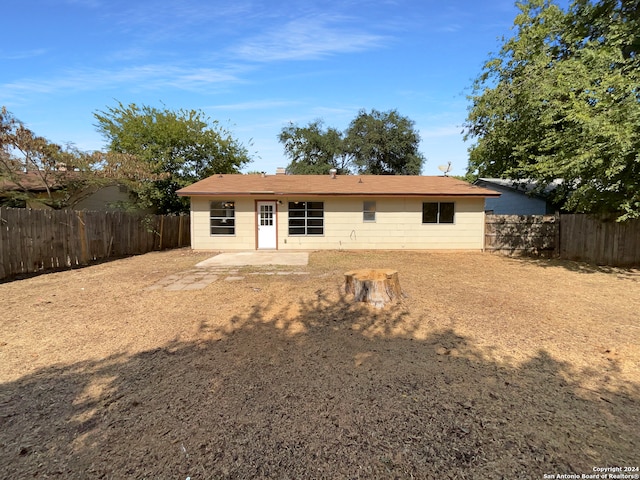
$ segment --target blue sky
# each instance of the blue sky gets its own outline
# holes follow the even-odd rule
[[[311,1],[205,0],[27,0],[6,3],[2,9],[4,41],[0,47],[0,103],[38,134],[56,143],[72,143],[82,150],[102,150],[106,143],[95,128],[94,112],[121,102],[175,109],[199,109],[229,129],[252,152],[255,161],[245,169],[272,172],[288,163],[276,135],[291,121],[302,126],[317,118],[343,131],[361,109],[396,110],[413,120],[422,138],[420,149],[427,159],[422,174],[439,175],[438,166],[452,161],[453,174],[465,174],[468,155],[461,131],[468,105],[466,94],[490,52],[498,51],[501,36],[509,36],[517,10],[512,0],[475,1],[471,0],[336,0]]]

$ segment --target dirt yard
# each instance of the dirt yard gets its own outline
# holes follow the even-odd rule
[[[133,478],[193,480],[226,478],[323,479],[423,478],[428,479],[543,479],[544,475],[595,474],[594,468],[640,466],[640,270],[605,269],[572,262],[518,259],[478,253],[428,253],[312,252],[308,267],[242,267],[224,274],[204,288],[189,290],[150,289],[167,277],[187,270],[212,255],[176,249],[0,284],[0,478],[120,479]],[[380,310],[352,302],[343,292],[344,272],[360,268],[397,269],[405,300]]]

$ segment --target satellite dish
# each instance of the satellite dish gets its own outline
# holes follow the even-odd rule
[[[447,165],[442,165],[438,166],[438,169],[445,174],[443,175],[446,176],[451,170],[451,162],[449,161]]]

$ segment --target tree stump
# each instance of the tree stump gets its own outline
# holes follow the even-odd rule
[[[379,308],[384,307],[387,303],[399,301],[402,297],[402,293],[399,282],[397,271],[389,269],[364,269],[351,271],[345,273],[345,290],[347,294],[353,294],[355,302],[365,302]]]

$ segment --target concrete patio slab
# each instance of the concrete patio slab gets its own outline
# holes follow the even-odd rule
[[[258,265],[275,265],[304,266],[308,265],[308,252],[235,252],[233,253],[222,253],[199,263],[195,267],[180,273],[169,275],[159,280],[154,284],[147,287],[146,291],[159,290],[171,291],[198,290],[203,289],[220,278],[227,282],[242,281],[245,277],[238,275],[239,269],[234,267]],[[307,275],[309,272],[291,271],[263,271],[259,272],[252,272],[251,275]]]
[[[308,265],[308,252],[261,252],[230,252],[222,253],[196,264],[198,268],[217,266],[237,266],[260,265],[299,265],[304,266]]]

